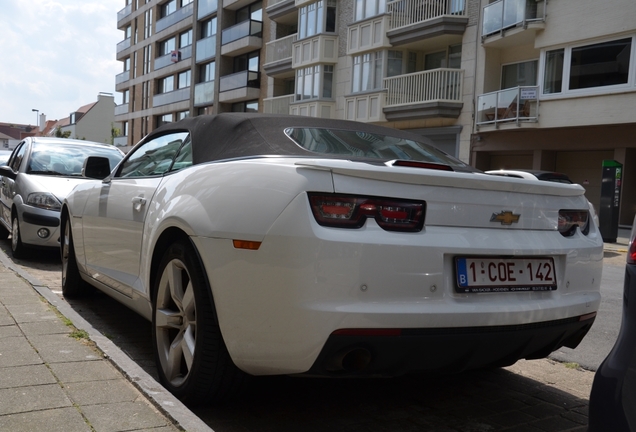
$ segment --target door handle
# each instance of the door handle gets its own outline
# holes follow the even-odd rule
[[[133,198],[132,199],[132,203],[135,211],[140,211],[142,206],[145,206],[146,202],[146,199],[142,197],[135,197]]]

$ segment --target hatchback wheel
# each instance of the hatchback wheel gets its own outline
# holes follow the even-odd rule
[[[26,255],[24,250],[26,250],[22,242],[21,237],[19,223],[19,219],[16,215],[12,220],[12,240],[11,242],[12,254],[14,258],[22,258]]]
[[[233,364],[223,340],[217,320],[209,286],[194,248],[188,240],[173,243],[166,252],[159,267],[153,294],[153,344],[159,376],[163,385],[183,402],[193,404],[207,403],[230,398],[237,395],[248,377]]]
[[[81,296],[87,294],[90,290],[88,284],[81,278],[75,255],[74,246],[71,229],[70,220],[65,220],[61,242],[62,277],[62,292],[64,297],[72,298]]]

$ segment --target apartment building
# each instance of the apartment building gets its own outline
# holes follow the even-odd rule
[[[590,0],[218,0],[131,0],[118,14],[118,27],[125,37],[116,49],[124,71],[116,77],[116,88],[124,102],[116,108],[116,121],[122,122],[126,144],[132,145],[157,126],[186,116],[233,111],[259,111],[355,120],[409,130],[432,139],[436,146],[481,169],[528,168],[562,171],[586,187],[588,198],[599,208],[602,161],[615,160],[624,165],[620,224],[630,225],[636,211],[636,197],[629,193],[636,185],[629,168],[636,163],[636,118],[631,109],[636,103],[636,4],[631,0],[616,0],[610,3]]]

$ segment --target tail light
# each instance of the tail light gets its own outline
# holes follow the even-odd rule
[[[311,208],[316,221],[322,226],[342,228],[359,228],[363,226],[367,218],[373,218],[382,229],[389,231],[418,232],[422,229],[424,222],[425,203],[421,201],[359,196],[340,194],[330,194],[308,193]]]
[[[580,229],[583,234],[587,235],[589,231],[589,210],[560,210],[558,218],[558,229],[561,234],[566,237],[574,235],[577,227]]]
[[[630,264],[636,264],[636,218],[635,218],[631,232],[628,250],[627,257],[627,263]]]

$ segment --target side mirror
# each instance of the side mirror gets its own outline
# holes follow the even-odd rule
[[[97,179],[102,180],[109,175],[111,170],[110,166],[110,162],[108,158],[99,156],[89,156],[85,161],[82,170],[82,174],[84,177]]]
[[[17,174],[13,172],[13,171],[9,166],[5,165],[1,166],[0,167],[0,176],[4,176],[5,177],[10,178],[14,181],[17,176]]]

